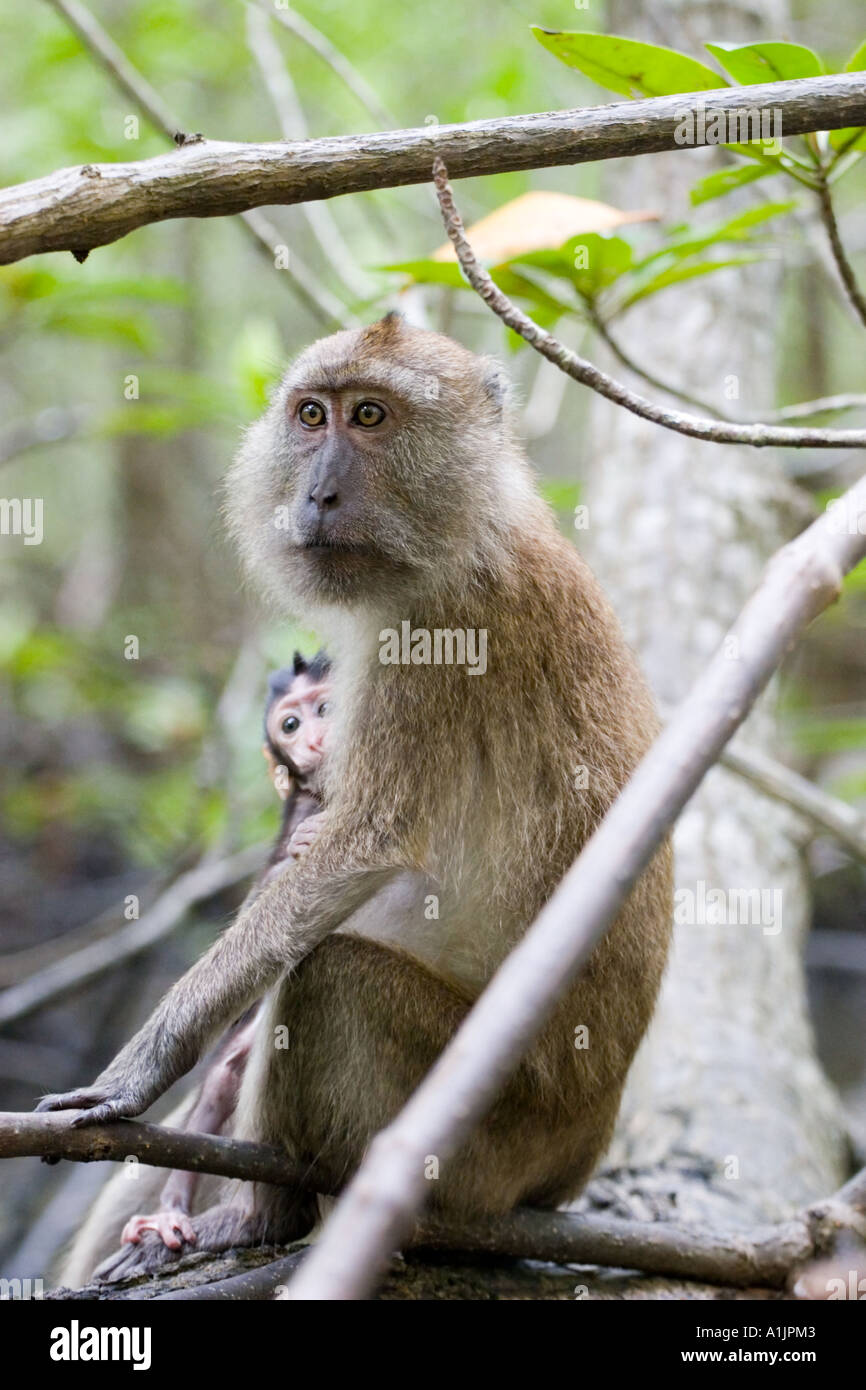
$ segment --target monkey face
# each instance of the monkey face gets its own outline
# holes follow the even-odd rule
[[[306,674],[300,674],[294,680],[290,688],[268,708],[265,725],[267,738],[265,754],[274,767],[281,764],[307,789],[318,794],[318,774],[325,751],[331,690],[331,681],[312,681]]]
[[[505,453],[501,377],[491,365],[445,337],[407,326],[395,315],[369,328],[336,334],[311,345],[290,369],[265,417],[250,431],[229,482],[229,521],[257,582],[279,598],[344,603],[385,596],[409,597],[466,552],[483,531],[486,502],[494,517],[506,491],[496,477],[498,463]]]

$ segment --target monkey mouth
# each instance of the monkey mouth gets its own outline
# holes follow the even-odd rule
[[[367,557],[373,554],[371,547],[339,537],[331,536],[318,532],[303,541],[299,548],[302,553],[318,556],[350,556]]]

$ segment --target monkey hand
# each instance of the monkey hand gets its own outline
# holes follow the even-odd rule
[[[67,1110],[77,1110],[81,1112],[71,1120],[71,1128],[82,1128],[110,1122],[118,1119],[138,1116],[145,1111],[162,1092],[128,1082],[116,1083],[108,1070],[99,1077],[93,1086],[63,1093],[51,1094],[42,1097],[36,1108],[37,1112],[47,1112]]]
[[[324,826],[327,812],[320,812],[303,820],[294,831],[289,842],[287,852],[289,856],[296,859],[302,857],[315,841]]]
[[[168,1249],[179,1251],[185,1242],[191,1245],[195,1245],[197,1237],[188,1213],[178,1208],[168,1208],[149,1215],[135,1215],[128,1220],[122,1231],[121,1244],[138,1245],[144,1233],[148,1231],[155,1232]]]
[[[81,1112],[70,1121],[73,1128],[89,1127],[141,1115],[195,1062],[185,1055],[178,1061],[180,1049],[168,1047],[161,1013],[158,1009],[149,1022],[121,1051],[91,1086],[64,1093],[45,1095],[36,1107],[38,1112],[77,1110]]]

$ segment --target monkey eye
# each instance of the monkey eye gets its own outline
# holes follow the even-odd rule
[[[288,735],[294,734],[300,726],[301,721],[296,715],[290,715],[283,720],[281,726],[282,732]]]
[[[385,419],[385,411],[381,406],[371,401],[362,401],[356,408],[352,417],[352,422],[367,428],[375,427]]]
[[[317,712],[317,717],[324,717],[329,712],[330,706],[328,701],[322,701],[318,707]]]
[[[324,409],[320,403],[314,400],[308,400],[301,403],[298,409],[298,417],[304,425],[311,428],[318,427],[325,423],[326,418]]]

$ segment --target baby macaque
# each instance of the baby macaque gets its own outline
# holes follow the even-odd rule
[[[251,898],[284,869],[288,860],[299,858],[309,848],[323,824],[321,774],[328,705],[331,693],[330,662],[321,651],[308,662],[296,651],[292,665],[271,673],[264,713],[264,755],[283,806],[282,823],[267,865],[250,894]],[[233,1114],[259,1016],[259,1004],[255,1004],[230,1028],[221,1041],[194,1104],[183,1124],[186,1130],[219,1135]],[[160,1192],[160,1208],[153,1214],[134,1214],[123,1227],[122,1244],[138,1244],[144,1231],[155,1231],[169,1250],[180,1250],[184,1242],[194,1246],[197,1238],[189,1216],[200,1174],[174,1169]]]
[[[264,751],[278,795],[284,800],[282,825],[261,884],[269,882],[279,873],[287,858],[298,858],[311,844],[323,825],[321,766],[328,708],[331,692],[330,662],[322,651],[309,661],[296,651],[292,665],[271,674],[264,720]]]

